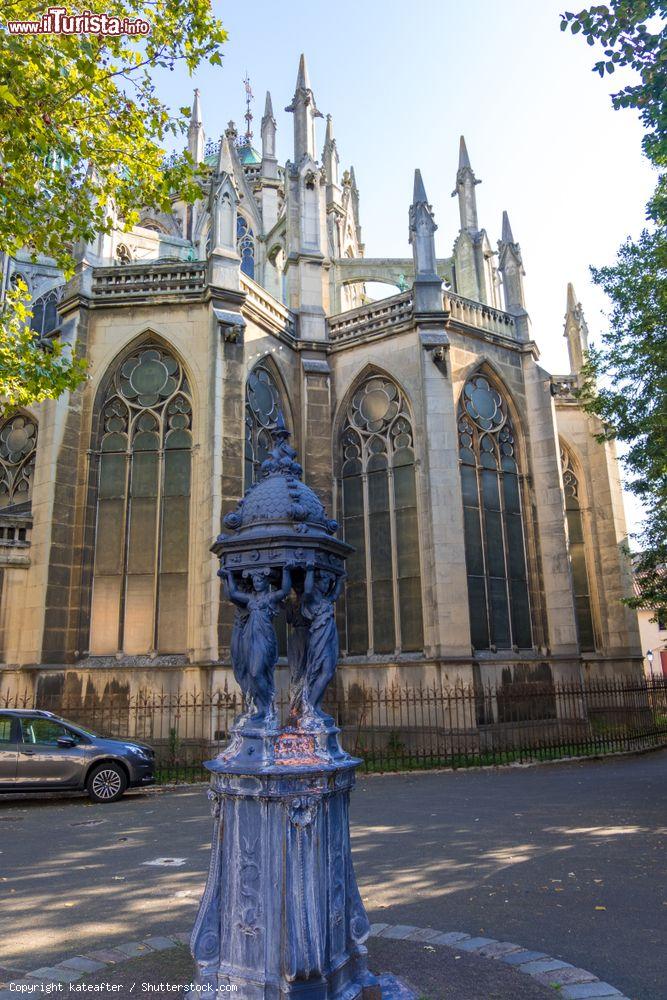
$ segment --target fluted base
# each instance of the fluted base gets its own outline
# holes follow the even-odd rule
[[[293,730],[269,731],[238,726],[226,751],[205,765],[212,773],[210,796],[213,805],[214,833],[209,876],[191,940],[201,986],[209,986],[212,995],[229,996],[228,986],[235,985],[244,1000],[357,1000],[378,982],[368,970],[365,943],[370,928],[354,876],[349,837],[349,796],[359,761],[341,750],[334,726],[316,733]]]

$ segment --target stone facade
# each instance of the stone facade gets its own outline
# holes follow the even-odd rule
[[[295,127],[293,159],[280,166],[270,95],[261,124],[261,153],[230,124],[219,143],[205,143],[198,93],[193,106],[188,149],[207,168],[200,201],[192,207],[175,200],[170,217],[145,213],[135,230],[113,232],[80,249],[77,273],[66,285],[48,261],[32,263],[27,254],[5,263],[5,281],[22,274],[39,304],[54,290],[58,313],[51,329],[89,361],[89,380],[76,394],[40,404],[21,415],[36,426],[36,448],[25,438],[25,428],[0,425],[0,660],[0,694],[101,700],[113,693],[212,691],[229,682],[230,613],[223,603],[210,546],[262,457],[262,422],[279,403],[302,459],[305,481],[317,491],[360,553],[352,568],[341,618],[342,658],[337,683],[478,683],[625,675],[642,670],[636,615],[620,602],[632,587],[618,467],[613,447],[595,442],[596,422],[582,412],[573,393],[586,344],[585,320],[570,286],[565,329],[572,371],[553,377],[542,368],[524,300],[522,255],[505,215],[497,255],[478,223],[474,174],[462,139],[456,183],[462,224],[449,259],[435,259],[433,214],[418,171],[408,220],[412,259],[365,259],[354,171],[339,172],[339,158],[330,115],[321,157],[316,147],[317,106],[303,58],[292,103]],[[162,433],[154,455],[159,482],[142,502],[156,541],[134,571],[140,493],[128,479],[107,511],[101,470],[114,432],[129,442],[117,468],[134,468],[139,432]],[[96,639],[92,608],[105,589],[121,595],[98,613],[121,622],[117,647]],[[187,487],[167,480],[169,435],[186,421],[180,459],[187,464]],[[157,396],[143,395],[127,371],[149,361],[167,374]],[[462,496],[462,452],[473,428],[477,497]],[[377,302],[367,299],[365,281],[393,284],[398,292]],[[115,531],[114,510],[122,522],[110,555],[101,553],[103,531]],[[496,476],[502,502],[487,501],[488,472]],[[141,650],[143,606],[156,619]],[[496,408],[491,418],[467,406],[477,385],[477,406]],[[482,607],[489,641],[475,641]],[[510,509],[508,475],[516,477],[516,509]],[[28,484],[28,493],[13,489],[19,472]],[[112,397],[124,416],[104,409]]]

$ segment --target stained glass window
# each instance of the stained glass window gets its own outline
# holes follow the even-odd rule
[[[0,510],[7,509],[16,505],[24,505],[29,503],[31,498],[37,439],[37,425],[33,419],[25,414],[17,413],[5,420],[0,426]]]
[[[174,357],[161,347],[145,345],[116,367],[102,406],[102,432],[100,450],[96,454],[99,468],[90,652],[96,654],[122,652],[133,654],[185,652],[186,646],[189,514],[190,500],[191,426],[192,415],[189,388],[183,370]]]
[[[237,214],[237,250],[241,260],[240,266],[242,271],[251,278],[254,278],[255,262],[255,250],[254,233],[247,220],[241,214]]]
[[[348,654],[385,653],[420,650],[423,646],[421,582],[412,424],[406,402],[396,384],[384,377],[370,376],[355,391],[348,408],[342,434],[341,505],[344,538],[356,549],[347,561],[348,578],[346,582],[342,620],[342,645]]]
[[[464,517],[464,529],[472,644],[475,649],[531,648],[532,640],[520,479],[513,428],[505,400],[486,377],[477,373],[466,384],[459,403],[458,420],[460,468]]]
[[[573,468],[569,452],[561,446],[561,458],[565,499],[565,509],[568,538],[568,549],[571,566],[577,628],[580,647],[582,651],[592,651],[596,649],[585,548],[585,543],[578,480]]]

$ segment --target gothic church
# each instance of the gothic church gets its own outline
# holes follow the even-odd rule
[[[42,336],[59,336],[88,360],[90,378],[75,394],[6,415],[0,427],[0,693],[102,700],[111,693],[215,691],[231,680],[229,649],[231,611],[223,599],[210,546],[266,455],[269,429],[281,409],[309,484],[321,494],[343,537],[355,547],[339,609],[341,660],[337,683],[490,684],[626,675],[642,671],[636,615],[620,602],[631,587],[618,465],[612,445],[595,443],[596,422],[583,413],[574,394],[588,337],[581,307],[569,285],[565,329],[571,371],[555,377],[542,369],[524,298],[524,266],[506,214],[496,249],[478,221],[475,176],[462,138],[455,181],[461,220],[450,258],[436,259],[434,214],[418,170],[407,221],[411,256],[401,259],[365,257],[355,171],[341,169],[331,116],[327,115],[323,149],[317,139],[319,112],[303,56],[290,105],[295,130],[290,160],[279,163],[270,94],[261,123],[261,151],[231,123],[219,142],[206,142],[198,92],[193,104],[187,149],[205,169],[200,201],[190,206],[175,198],[171,214],[144,213],[139,224],[79,248],[76,275],[67,283],[47,259],[34,264],[27,253],[4,263],[4,285],[22,276],[33,294],[33,327]],[[395,294],[372,302],[366,286],[379,281],[394,286]]]

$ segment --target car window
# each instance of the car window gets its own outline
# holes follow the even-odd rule
[[[7,716],[0,716],[0,743],[12,742],[12,718]]]
[[[76,735],[62,725],[49,719],[43,718],[21,718],[21,724],[22,734],[24,743],[35,744],[57,745],[58,738],[65,737],[77,739]]]

